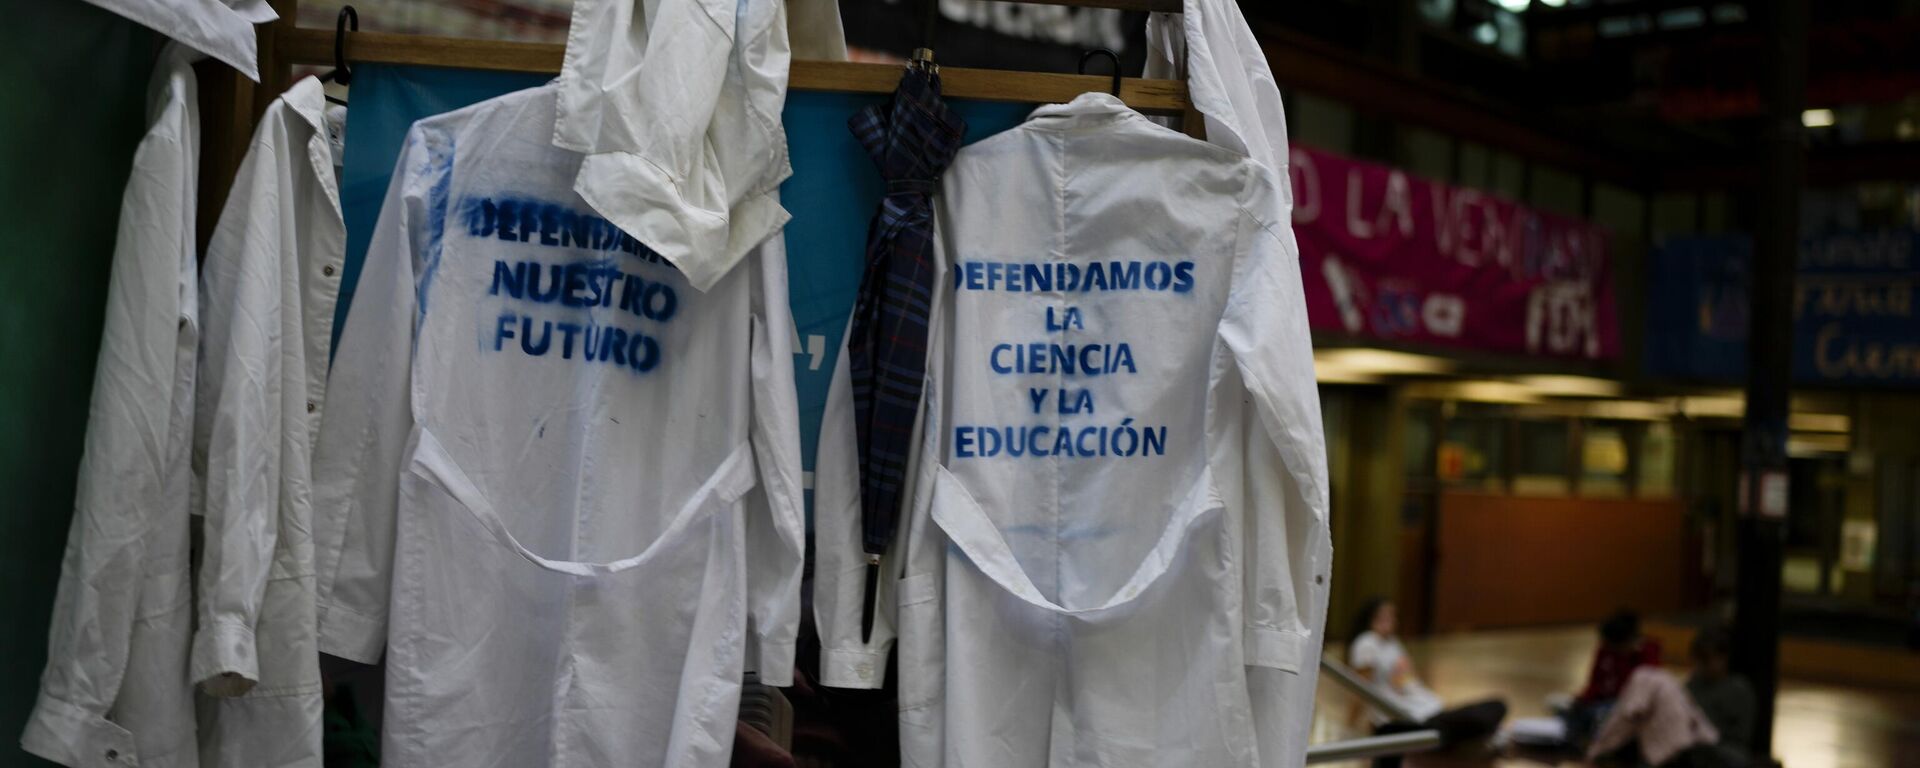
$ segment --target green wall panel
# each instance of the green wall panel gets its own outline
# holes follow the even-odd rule
[[[45,658],[47,627],[72,511],[75,477],[83,440],[121,194],[138,140],[144,132],[145,89],[161,41],[156,34],[79,0],[0,0],[0,121],[0,586],[0,750],[0,766],[49,765],[25,754],[16,744],[34,699]]]

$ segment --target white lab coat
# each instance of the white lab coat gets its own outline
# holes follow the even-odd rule
[[[191,52],[172,44],[161,55],[148,90],[148,132],[138,146],[124,194],[106,305],[107,309],[70,532],[49,635],[48,658],[37,702],[20,742],[26,751],[67,766],[191,767],[197,765],[191,687],[187,673],[188,643],[192,625],[189,562],[189,459],[197,335],[194,207],[199,155],[198,107]]]
[[[697,290],[706,290],[790,218],[778,199],[778,187],[791,173],[781,120],[791,56],[845,59],[845,44],[834,0],[578,0],[574,5],[563,67],[553,143],[587,155],[572,187],[593,209],[680,268]],[[789,43],[789,13],[794,15],[794,44]]]
[[[1147,77],[1186,79],[1195,108],[1204,115],[1207,141],[1246,155],[1273,170],[1280,183],[1271,220],[1284,223],[1275,229],[1291,251],[1297,249],[1290,226],[1294,194],[1289,179],[1289,142],[1283,101],[1259,41],[1252,33],[1237,3],[1232,0],[1186,0],[1181,14],[1151,14],[1148,24]],[[1325,618],[1332,550],[1329,528],[1316,523],[1300,533],[1311,544],[1306,562],[1316,577],[1300,595],[1311,634],[1306,656],[1314,666],[1323,651]],[[1279,675],[1252,669],[1252,694],[1276,711],[1310,713],[1316,700],[1317,674]],[[1258,722],[1263,755],[1280,755],[1275,765],[1296,766],[1304,763],[1312,717],[1304,716]]]
[[[860,572],[848,567],[847,543],[857,546],[858,508],[844,433],[822,442],[817,485],[816,609],[826,644],[823,679],[829,685],[878,684],[871,672],[888,636],[898,632],[900,731],[905,766],[1277,766],[1255,723],[1310,719],[1311,709],[1278,709],[1252,692],[1257,676],[1312,674],[1310,614],[1301,598],[1321,574],[1311,556],[1325,513],[1323,442],[1297,258],[1283,220],[1271,219],[1282,180],[1261,164],[1159,127],[1104,93],[1037,110],[1024,125],[964,149],[944,177],[937,209],[938,282],[911,510],[887,567],[895,612],[869,648],[857,645]]]
[[[751,663],[770,685],[789,684],[798,611],[804,528],[784,251],[776,236],[703,293],[670,264],[596,216],[571,188],[582,157],[549,143],[559,87],[546,85],[417,122],[407,138],[338,350],[316,469],[322,651],[365,663],[386,655],[384,763],[389,766],[721,766],[729,759],[743,666]]]
[[[156,31],[194,50],[223,62],[255,81],[259,80],[255,25],[276,20],[278,16],[267,0],[86,0],[93,4],[114,12]]]
[[[201,687],[200,742],[206,768],[318,768],[321,764],[321,685],[316,648],[312,530],[312,452],[325,405],[328,355],[344,250],[345,229],[339,206],[322,84],[306,77],[269,105],[259,123],[212,238],[201,278],[203,343],[201,348],[194,461],[203,485],[204,544],[197,579],[199,620],[193,646],[192,677]]]

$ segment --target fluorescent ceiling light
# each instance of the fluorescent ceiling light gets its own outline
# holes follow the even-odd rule
[[[1821,108],[1804,110],[1802,116],[1803,125],[1809,128],[1828,127],[1835,124],[1835,113],[1830,109]]]
[[[1851,447],[1850,436],[1843,434],[1793,432],[1787,442],[1787,451],[1790,457],[1802,458],[1826,454],[1847,453]]]
[[[1675,414],[1671,404],[1657,401],[1619,399],[1621,400],[1552,400],[1520,409],[1518,414],[1524,417],[1551,417],[1664,422]]]
[[[1642,400],[1602,400],[1587,403],[1587,415],[1592,418],[1620,420],[1655,421],[1663,421],[1673,415],[1671,407],[1662,403]]]
[[[1323,384],[1376,384],[1382,381],[1381,376],[1356,371],[1335,365],[1324,365],[1316,364],[1315,373],[1317,382]]]
[[[1744,397],[1737,395],[1727,396],[1686,397],[1680,398],[1680,411],[1689,418],[1741,418],[1744,414]]]
[[[1568,375],[1530,375],[1516,377],[1515,382],[1542,395],[1569,397],[1617,398],[1622,394],[1623,388],[1619,382],[1592,377]]]
[[[1382,376],[1397,375],[1433,375],[1451,372],[1454,367],[1452,361],[1442,358],[1370,348],[1337,348],[1317,351],[1315,357],[1317,370],[1324,366],[1362,375]]]
[[[1525,11],[1529,4],[1529,0],[1496,0],[1497,4],[1506,10],[1513,12],[1521,12]]]
[[[1532,404],[1541,401],[1533,391],[1510,381],[1488,379],[1440,382],[1417,382],[1407,387],[1408,396],[1417,398],[1505,404]]]
[[[1850,420],[1848,416],[1840,414],[1802,413],[1792,413],[1789,420],[1789,428],[1797,432],[1844,433],[1850,431]]]
[[[1477,402],[1502,403],[1529,403],[1538,401],[1537,396],[1527,388],[1507,381],[1495,380],[1471,380],[1455,383],[1456,399]]]
[[[1690,418],[1743,418],[1745,402],[1742,395],[1715,396],[1679,398],[1681,413]],[[1851,427],[1851,420],[1847,415],[1806,411],[1789,413],[1789,428],[1796,432],[1819,433],[1848,433]]]

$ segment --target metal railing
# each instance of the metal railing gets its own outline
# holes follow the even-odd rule
[[[1441,746],[1441,735],[1436,729],[1420,730],[1350,739],[1309,746],[1305,763],[1314,764],[1407,754],[1435,749]],[[1343,686],[1363,699],[1367,705],[1396,721],[1413,722],[1416,718],[1386,697],[1351,669],[1340,663],[1323,657],[1319,666]]]
[[[1376,757],[1407,754],[1435,749],[1441,745],[1441,735],[1436,729],[1421,730],[1351,739],[1310,746],[1307,752],[1305,762],[1311,764],[1367,759]]]

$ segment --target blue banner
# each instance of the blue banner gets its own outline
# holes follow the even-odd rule
[[[811,472],[826,392],[863,269],[867,225],[885,190],[872,162],[847,129],[847,120],[859,109],[882,102],[883,96],[793,91],[789,95],[783,113],[794,173],[781,189],[782,203],[793,215],[784,231],[788,253],[790,301],[795,322],[794,361],[801,419],[803,460],[811,489]],[[430,68],[363,65],[355,66],[341,184],[343,213],[349,235],[338,317],[344,319],[405,133],[414,121],[547,82],[546,76]],[[957,100],[952,103],[968,122],[967,144],[1014,126],[1023,120],[1032,105]]]
[[[1915,287],[1920,281],[1920,232],[1885,231],[1829,234],[1803,241],[1795,275],[1794,382],[1818,386],[1910,387],[1920,383],[1920,315],[1916,315]],[[1709,382],[1735,382],[1745,377],[1751,276],[1751,240],[1743,236],[1692,236],[1663,240],[1650,257],[1645,366],[1651,375]]]

